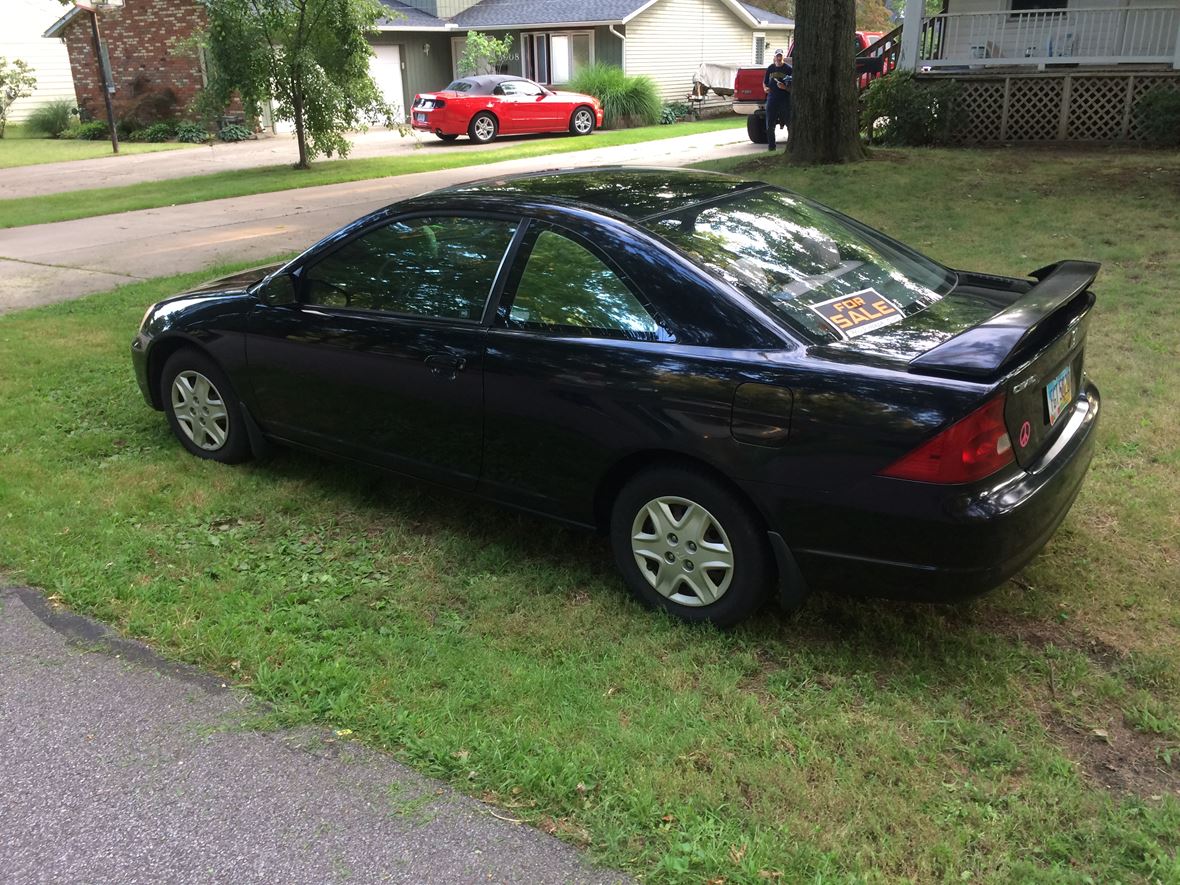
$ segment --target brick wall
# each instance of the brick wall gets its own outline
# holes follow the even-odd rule
[[[100,9],[99,24],[107,50],[116,91],[112,96],[116,119],[124,117],[149,93],[171,88],[177,96],[177,113],[181,115],[203,84],[198,49],[179,45],[207,27],[204,11],[195,0],[126,0],[123,7]],[[78,104],[100,120],[106,117],[93,44],[90,14],[84,10],[70,22],[63,35],[68,48]]]

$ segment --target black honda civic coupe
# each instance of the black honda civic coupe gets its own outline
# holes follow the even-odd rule
[[[376,211],[324,239],[287,264],[227,278],[149,307],[132,345],[135,374],[148,404],[165,412],[178,441],[197,457],[239,462],[277,443],[353,460],[608,533],[618,568],[638,598],[687,619],[733,625],[773,595],[792,606],[820,583],[859,593],[945,601],[995,588],[1046,545],[1079,492],[1094,448],[1100,396],[1083,369],[1097,264],[1062,260],[1023,279],[949,269],[847,216],[773,185],[715,174],[663,169],[596,168],[483,181],[433,192]]]

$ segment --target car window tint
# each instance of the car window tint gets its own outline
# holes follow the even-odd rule
[[[667,340],[671,338],[659,325],[632,292],[607,265],[587,249],[564,236],[550,231],[542,231],[536,240],[518,285],[507,319],[510,327],[567,331],[572,330],[640,340]]]
[[[466,92],[471,90],[474,84],[469,81],[463,80],[457,80],[448,85],[444,91]]]
[[[509,82],[498,84],[493,91],[494,94],[505,95],[513,95],[516,91],[514,84]]]
[[[315,305],[427,317],[474,321],[481,318],[496,271],[515,231],[516,223],[497,219],[443,218],[416,218],[385,225],[344,245],[308,270],[308,301]]]

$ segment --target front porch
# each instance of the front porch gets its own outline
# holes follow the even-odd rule
[[[1158,65],[1180,70],[1180,0],[1161,0],[1148,6],[1127,0],[1116,6],[1100,5],[1094,0],[1085,5],[1045,0],[1035,9],[1020,8],[1015,1],[1005,10],[971,11],[979,0],[948,0],[941,14],[922,16],[922,3],[908,3],[901,41],[901,67],[916,71],[1010,67],[1045,70],[1056,65],[1112,66],[1119,65]]]

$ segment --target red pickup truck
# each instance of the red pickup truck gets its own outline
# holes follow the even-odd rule
[[[733,110],[737,113],[747,115],[747,132],[750,140],[756,144],[767,144],[765,106],[767,94],[763,85],[766,67],[751,67],[738,69],[734,85]],[[869,82],[888,70],[882,57],[863,57],[858,55],[856,59],[856,74],[860,88],[866,88]],[[856,31],[855,36],[855,52],[859,53],[883,37],[881,32]],[[793,41],[788,50],[787,64],[791,62],[795,49]]]

